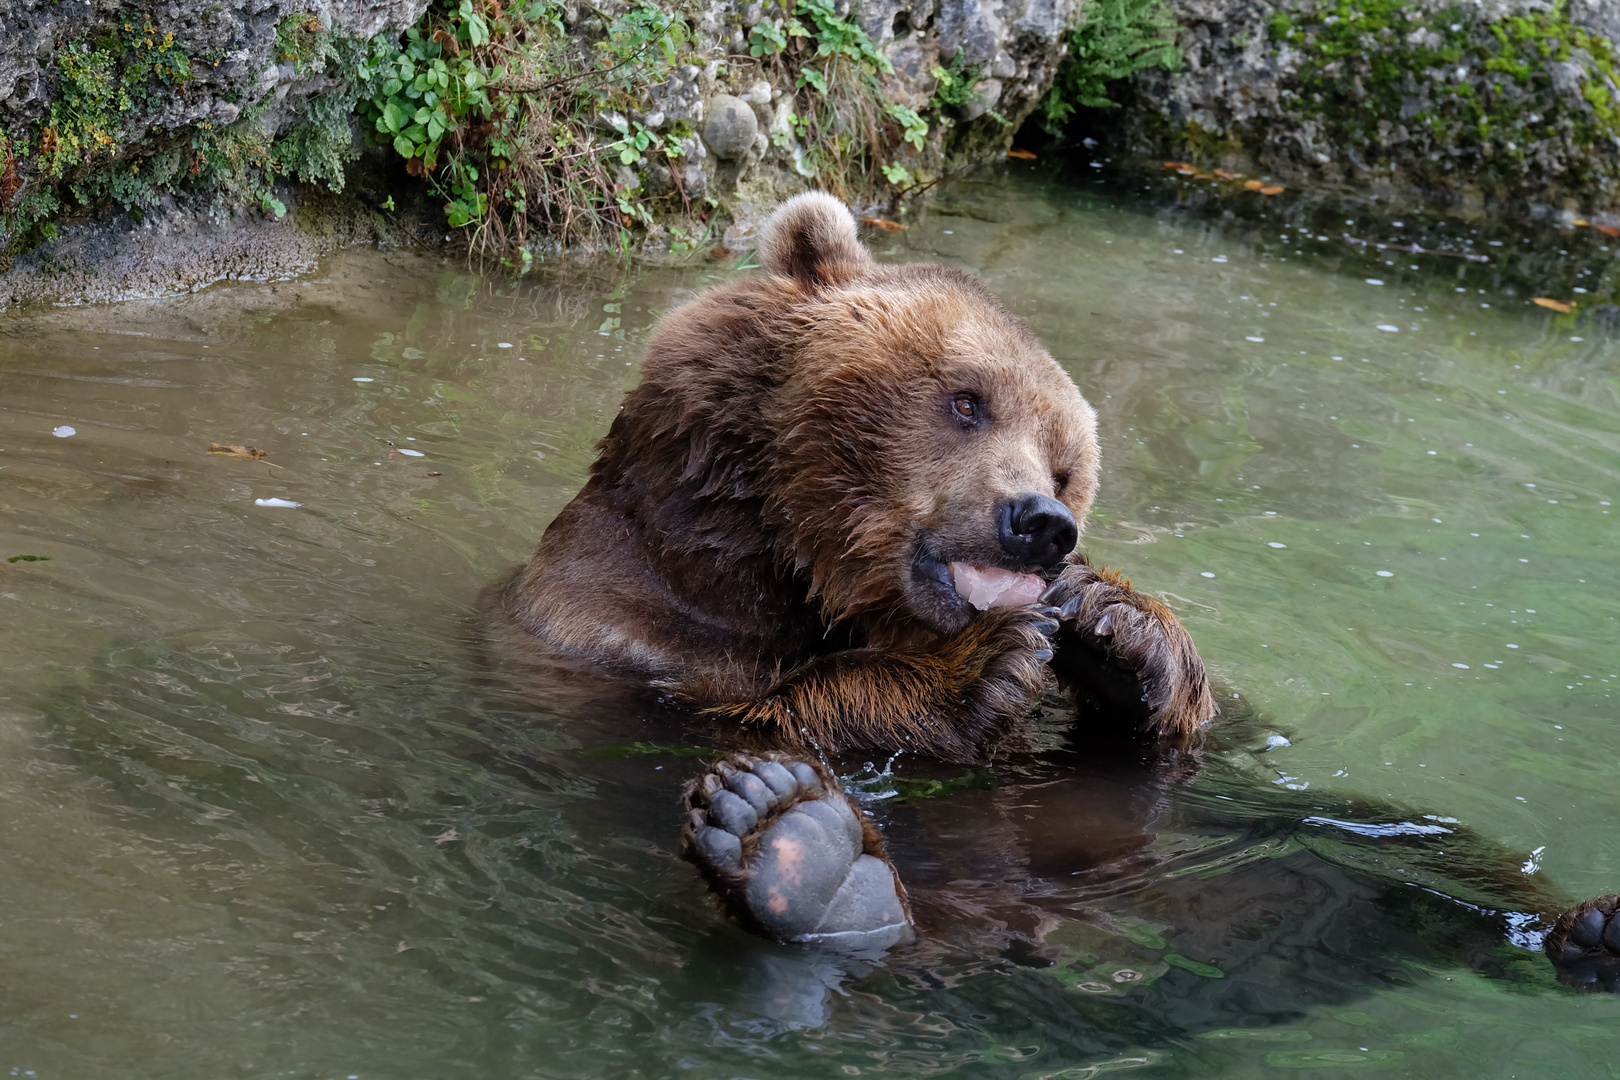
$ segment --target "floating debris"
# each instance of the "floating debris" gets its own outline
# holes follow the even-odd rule
[[[211,442],[207,451],[209,455],[231,456],[251,460],[259,460],[266,457],[266,452],[254,447],[239,445],[225,445]]]
[[[1371,247],[1377,250],[1399,251],[1404,253],[1442,256],[1460,258],[1470,262],[1485,263],[1490,261],[1488,256],[1481,254],[1430,249],[1423,248],[1415,243],[1408,245],[1389,244],[1381,242],[1367,240],[1345,233],[1341,236],[1346,242],[1358,246]]]

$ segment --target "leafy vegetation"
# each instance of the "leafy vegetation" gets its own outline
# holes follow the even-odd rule
[[[935,91],[930,102],[930,108],[935,110],[962,109],[980,102],[980,97],[974,88],[983,76],[983,65],[965,66],[963,59],[964,50],[959,49],[949,68],[936,65],[930,73],[937,83]]]
[[[603,131],[596,118],[644,104],[644,89],[668,78],[690,37],[683,18],[642,1],[606,27],[604,39],[589,47],[564,31],[561,6],[551,0],[533,0],[526,7],[505,9],[493,0],[448,0],[408,31],[399,47],[374,57],[359,108],[370,141],[392,147],[444,200],[448,223],[469,229],[476,249],[501,255],[527,249],[531,233],[549,234],[565,245],[620,237],[631,222],[651,220],[648,209],[609,168],[610,159],[628,167],[665,159],[674,177],[683,152],[679,132],[660,137],[621,118]]]
[[[1069,51],[1059,69],[1053,85],[1039,107],[1040,122],[1049,132],[1058,133],[1078,107],[1097,108],[1118,107],[1109,96],[1110,85],[1150,67],[1178,71],[1183,62],[1183,52],[1176,42],[1177,24],[1161,0],[1088,0],[1082,7],[1082,20],[1068,32]]]
[[[351,125],[355,105],[366,85],[354,75],[363,71],[375,45],[327,32],[313,16],[298,13],[280,21],[273,55],[305,72],[324,67],[344,89],[308,100],[297,125],[274,141],[263,128],[273,97],[242,110],[235,121],[223,127],[204,121],[155,141],[155,151],[130,157],[128,146],[156,132],[142,132],[141,120],[159,105],[158,96],[191,81],[193,60],[184,45],[148,19],[122,22],[112,31],[64,43],[55,56],[56,95],[48,112],[32,132],[18,137],[0,131],[0,236],[9,236],[12,250],[55,234],[54,218],[64,209],[64,198],[84,207],[114,201],[138,217],[164,195],[187,188],[207,194],[212,214],[221,220],[247,204],[272,217],[285,214],[285,205],[274,195],[274,184],[282,176],[340,191],[345,181],[345,166],[359,156]]]
[[[296,71],[301,74],[311,69],[326,56],[328,35],[325,27],[315,15],[306,13],[294,13],[282,19],[277,25],[273,53],[278,61],[293,63]]]
[[[9,238],[13,248],[30,239],[55,235],[52,220],[62,209],[58,183],[83,177],[116,158],[125,140],[125,130],[162,95],[184,86],[192,77],[191,59],[183,44],[144,15],[133,15],[94,36],[63,43],[54,56],[56,93],[48,111],[29,133],[0,132],[0,237]],[[83,199],[109,193],[132,198],[145,189],[151,177],[138,180],[139,162],[131,173],[88,182],[74,197]],[[173,175],[166,160],[157,170],[158,175]]]
[[[93,41],[82,40],[65,43],[56,54],[57,95],[40,127],[37,145],[38,164],[47,177],[56,178],[110,157],[130,116],[162,88],[181,85],[191,78],[190,58],[171,32],[162,32],[147,18],[122,23],[116,31]]]
[[[790,16],[782,20],[761,20],[750,32],[750,53],[778,70],[795,89],[790,122],[793,135],[801,144],[801,170],[814,175],[845,200],[865,190],[869,178],[881,173],[893,186],[903,190],[913,184],[912,171],[895,158],[903,143],[920,152],[929,133],[929,123],[917,111],[891,100],[880,80],[894,71],[858,24],[839,15],[831,0],[797,0]],[[786,143],[786,132],[777,133],[778,145]]]
[[[704,217],[716,202],[686,189],[699,177],[685,166],[703,151],[690,122],[654,119],[662,89],[695,78],[685,66],[717,62],[695,43],[684,0],[635,0],[615,18],[593,8],[566,9],[561,0],[436,0],[414,28],[365,41],[330,32],[312,13],[289,14],[276,25],[271,57],[301,74],[324,73],[332,90],[303,101],[292,125],[273,137],[264,127],[275,97],[247,104],[228,126],[199,122],[172,132],[143,127],[165,96],[192,80],[192,63],[218,65],[222,52],[196,56],[148,17],[93,29],[59,47],[53,59],[54,96],[48,114],[26,132],[0,132],[0,233],[16,247],[53,233],[52,219],[71,205],[119,204],[138,217],[171,192],[201,192],[220,218],[247,204],[272,217],[286,213],[275,186],[283,178],[340,191],[361,149],[354,135],[397,156],[442,204],[447,224],[464,231],[474,250],[525,268],[539,237],[567,247],[628,247],[632,231],[677,208]],[[787,92],[771,136],[799,173],[848,200],[916,188],[918,168],[966,116],[1008,121],[984,107],[974,89],[984,72],[957,59],[934,69],[935,93],[926,106],[916,110],[895,101],[890,63],[836,0],[778,0],[747,31],[747,56],[719,59],[723,76],[747,77],[750,66]],[[1138,5],[1159,0],[1097,0]]]

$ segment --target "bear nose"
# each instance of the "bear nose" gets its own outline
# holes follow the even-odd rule
[[[1012,498],[1002,505],[999,521],[999,540],[1004,550],[1021,563],[1049,567],[1059,562],[1074,549],[1078,539],[1078,526],[1068,508],[1049,496],[1027,493]]]

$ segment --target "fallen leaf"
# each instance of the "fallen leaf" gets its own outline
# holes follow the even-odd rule
[[[224,445],[211,442],[207,453],[213,455],[232,456],[250,460],[258,460],[266,457],[266,452],[258,448],[236,445]]]
[[[1590,222],[1582,218],[1578,218],[1573,221],[1572,225],[1579,227],[1584,227],[1590,225]]]
[[[1281,193],[1286,189],[1281,185],[1272,185],[1259,188],[1261,194],[1267,196],[1273,196]]]
[[[875,217],[864,217],[859,220],[864,225],[888,232],[905,230],[908,226],[887,219]]]
[[[1620,228],[1602,224],[1597,224],[1592,226],[1605,235],[1612,237],[1620,237]]]
[[[1243,178],[1245,174],[1224,169],[1218,168],[1214,170],[1215,175],[1226,180],[1234,180]]]
[[[1572,303],[1568,303],[1545,297],[1536,297],[1531,300],[1536,305],[1561,313],[1570,313],[1576,306]]]
[[[1168,169],[1177,170],[1189,169],[1192,167],[1186,163],[1177,161],[1164,161],[1163,166]]]
[[[431,40],[441,45],[445,52],[452,56],[459,56],[460,52],[459,41],[454,35],[441,28],[434,31]]]
[[[1243,186],[1246,190],[1257,191],[1259,190],[1264,186],[1260,180],[1249,179],[1245,182]]]
[[[713,259],[724,259],[729,258],[735,255],[735,251],[724,246],[717,246],[710,249],[708,253],[709,257]]]
[[[1020,148],[1013,148],[1006,151],[1008,157],[1020,160],[1036,160],[1038,155],[1028,150]]]

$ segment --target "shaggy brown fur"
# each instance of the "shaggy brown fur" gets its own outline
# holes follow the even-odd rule
[[[1032,333],[975,280],[938,265],[879,266],[859,243],[848,210],[827,195],[792,199],[771,218],[760,248],[764,274],[710,291],[664,317],[649,345],[642,384],[626,397],[580,495],[560,513],[508,595],[508,608],[524,628],[558,651],[647,678],[714,712],[827,747],[912,748],[955,761],[979,760],[1026,714],[1044,684],[1057,611],[1035,607],[975,611],[955,594],[941,568],[950,561],[1036,573],[1057,582],[1052,602],[1070,605],[1062,633],[1104,651],[1147,690],[1150,729],[1171,737],[1186,735],[1215,713],[1196,651],[1175,617],[1117,577],[1084,564],[1019,565],[997,539],[997,509],[1028,493],[1057,499],[1082,523],[1096,491],[1098,451],[1093,410]]]

